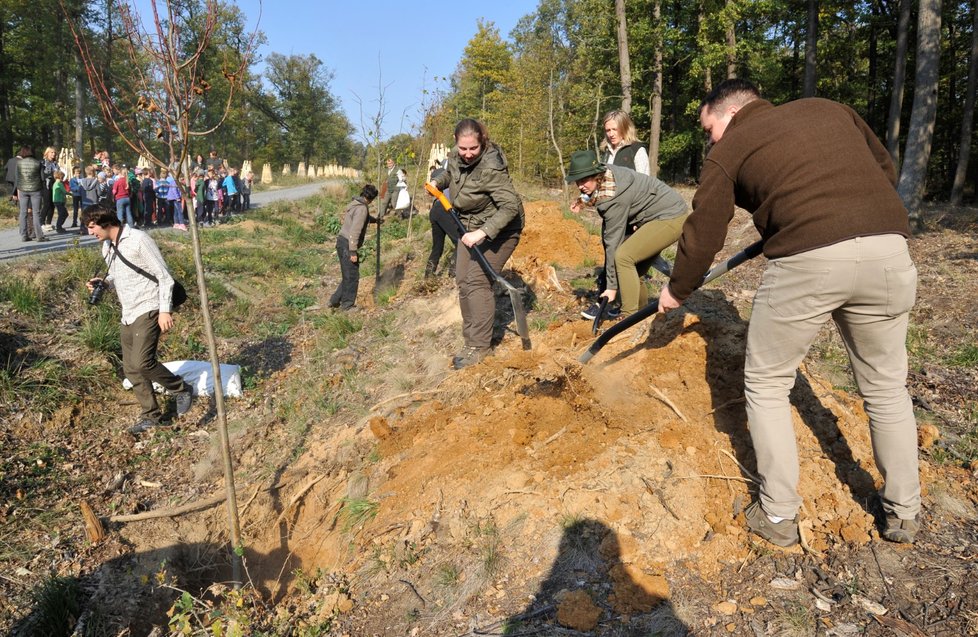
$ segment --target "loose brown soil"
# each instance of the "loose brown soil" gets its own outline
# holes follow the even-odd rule
[[[558,317],[533,333],[533,350],[522,351],[511,333],[486,361],[457,373],[447,371],[461,324],[453,286],[447,283],[416,299],[407,276],[392,308],[369,308],[368,324],[393,311],[392,339],[367,336],[324,362],[304,358],[315,337],[300,329],[288,334],[290,365],[273,365],[259,392],[230,405],[249,581],[257,592],[247,600],[254,633],[293,621],[297,629],[328,626],[335,635],[647,635],[955,635],[978,634],[976,555],[978,548],[978,464],[946,444],[975,436],[975,369],[945,364],[955,345],[974,337],[978,267],[975,214],[930,213],[930,227],[910,243],[922,277],[913,322],[922,327],[915,346],[927,349],[909,380],[921,417],[925,526],[913,548],[881,542],[876,524],[878,484],[865,414],[840,362],[838,337],[828,328],[801,369],[792,396],[792,419],[801,462],[802,528],[808,549],[780,550],[746,534],[742,510],[756,492],[753,457],[743,404],[743,351],[749,306],[764,260],[750,262],[691,298],[685,307],[615,340],[585,366],[576,360],[593,338],[569,283],[601,261],[600,241],[549,201],[527,205],[527,230],[511,265],[537,298],[534,314]],[[165,558],[168,571],[196,595],[226,569],[224,510],[220,506],[197,514],[111,526],[108,540],[92,547],[76,542],[53,570],[81,577],[103,603],[113,599],[112,620],[144,635],[169,605],[172,591],[153,587],[153,574]],[[113,504],[125,512],[169,506],[206,496],[221,488],[211,420],[201,404],[195,424],[137,449],[158,458],[114,490],[73,494],[92,499],[104,515]],[[340,391],[346,374],[362,379],[357,403],[319,421],[285,422],[274,407],[285,387],[313,372],[325,395]],[[86,472],[96,466],[82,454],[133,453],[120,436],[72,430],[95,406],[45,420],[40,431],[64,442],[67,462]],[[737,216],[721,259],[750,243],[755,236],[746,216]],[[7,436],[38,436],[36,423],[23,414],[3,427]],[[113,483],[110,461],[101,470],[102,482]],[[17,503],[9,501],[0,516],[18,515]],[[0,609],[21,616],[23,608]]]

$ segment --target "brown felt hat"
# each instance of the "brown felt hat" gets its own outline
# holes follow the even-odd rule
[[[602,173],[606,170],[606,166],[599,161],[594,150],[582,150],[573,152],[570,158],[570,162],[567,175],[565,181],[569,183],[595,175]]]

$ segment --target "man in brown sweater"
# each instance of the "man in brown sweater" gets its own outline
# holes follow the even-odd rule
[[[917,275],[905,242],[910,233],[906,211],[895,189],[897,174],[887,152],[865,122],[849,107],[823,99],[802,99],[776,107],[761,98],[752,83],[738,79],[722,82],[700,105],[700,120],[713,145],[703,167],[691,214],[684,226],[671,279],[660,293],[660,312],[676,308],[696,289],[723,243],[735,205],[749,210],[764,241],[764,252],[770,261],[754,300],[747,340],[745,368],[745,394],[749,426],[761,479],[760,498],[745,511],[750,530],[781,547],[798,543],[799,467],[788,396],[798,367],[822,325],[833,318],[844,341],[869,420],[876,462],[885,482],[880,493],[885,516],[884,538],[898,542],[912,543],[919,528],[920,494],[915,420],[906,386],[907,360],[905,343],[910,309],[914,305]]]

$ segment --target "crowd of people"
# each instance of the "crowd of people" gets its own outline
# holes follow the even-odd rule
[[[200,154],[190,166],[189,177],[181,176],[179,184],[172,170],[161,168],[158,174],[153,168],[112,163],[107,152],[98,153],[91,164],[61,167],[56,160],[57,150],[49,146],[38,159],[32,147],[26,145],[6,164],[6,181],[12,197],[19,207],[19,229],[22,241],[48,241],[47,233],[63,234],[74,231],[84,235],[87,231],[84,225],[79,226],[80,213],[86,206],[97,205],[115,211],[120,222],[135,228],[168,227],[187,232],[187,205],[192,206],[199,222],[204,226],[214,225],[237,213],[248,210],[254,181],[253,171],[241,176],[237,168],[230,168],[212,150],[207,161]],[[69,199],[72,211],[71,223],[67,226]]]

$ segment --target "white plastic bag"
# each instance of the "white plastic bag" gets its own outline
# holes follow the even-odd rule
[[[405,210],[409,208],[410,204],[410,197],[406,186],[398,189],[394,210]]]
[[[184,361],[163,362],[166,368],[174,374],[182,377],[193,389],[194,394],[200,396],[210,396],[214,389],[214,381],[210,362],[202,361]],[[221,364],[220,368],[224,397],[242,397],[242,383],[239,365]],[[123,387],[128,390],[132,388],[132,383],[127,377],[123,382]],[[154,382],[154,390],[158,393],[163,392],[163,388]]]

